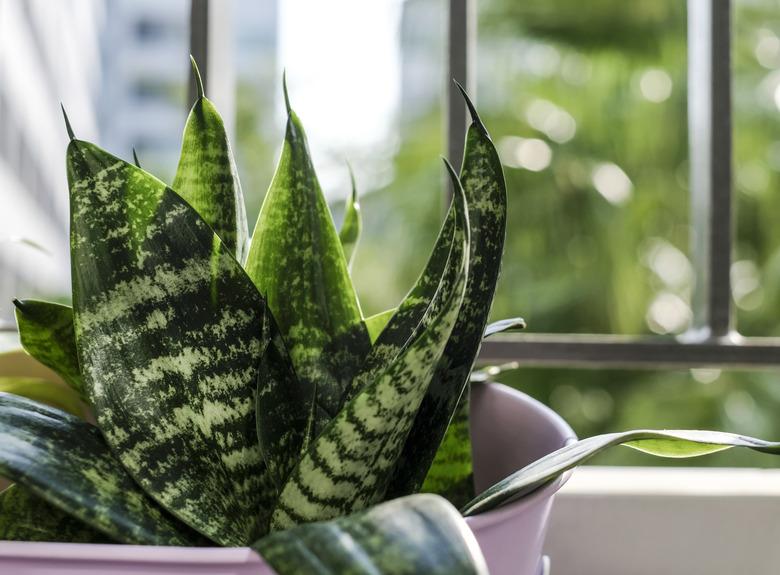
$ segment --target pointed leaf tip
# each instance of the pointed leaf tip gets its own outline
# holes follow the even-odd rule
[[[286,109],[288,116],[291,112],[291,108],[288,91],[286,75],[286,68],[283,72],[283,91]]]
[[[356,182],[354,172],[351,165],[349,161],[345,161],[348,171],[350,179],[351,187],[351,191],[350,202],[354,204],[358,201],[358,196]]]
[[[132,151],[134,163],[139,169],[141,169],[141,165],[135,148],[133,146]]]
[[[460,201],[461,199],[465,202],[465,194],[460,181],[459,177],[457,173],[447,158],[441,157],[453,185],[455,197]]]
[[[66,127],[67,132],[70,140],[72,141],[76,139],[71,125],[63,104],[61,102],[61,107]]]
[[[14,298],[12,301],[13,305],[18,309],[20,310],[24,310],[24,306],[22,302],[17,298]]]
[[[198,67],[194,58],[191,54],[190,57],[193,72],[197,86],[198,94],[198,99],[204,98],[204,87],[201,75]]]
[[[473,123],[477,125],[483,132],[488,133],[471,99],[467,93],[465,89],[458,81],[453,79],[453,81],[459,90],[464,99],[470,114]]]

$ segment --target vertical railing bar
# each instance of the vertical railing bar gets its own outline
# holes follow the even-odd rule
[[[692,239],[691,247],[695,276],[693,302],[693,324],[690,334],[697,339],[728,336],[732,328],[732,313],[730,276],[732,241],[732,146],[731,95],[731,0],[688,0],[688,102]]]
[[[209,0],[191,0],[190,19],[190,53],[196,61],[204,84],[208,88],[209,68],[209,60],[208,55],[209,45],[209,28],[208,24]],[[190,69],[189,76],[190,80],[188,84],[188,106],[197,99],[197,89],[193,71]]]
[[[476,100],[476,76],[475,72],[476,52],[476,0],[450,0],[448,18],[447,75],[445,79],[447,142],[447,157],[454,166],[459,167],[462,161],[465,136],[468,123],[468,114],[461,95],[453,84],[453,79],[459,81],[466,89],[472,98]]]

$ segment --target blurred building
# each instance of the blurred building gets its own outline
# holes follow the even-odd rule
[[[60,101],[66,107],[77,135],[86,139],[95,139],[97,131],[96,100],[101,71],[98,34],[104,18],[104,3],[100,0],[0,0],[0,271],[0,323],[13,322],[12,297],[67,297],[70,291],[68,236],[68,197],[64,155],[68,140],[60,109]]]
[[[108,0],[105,32],[103,36],[103,78],[100,113],[101,142],[105,148],[122,157],[130,158],[134,147],[144,167],[170,183],[178,160],[182,130],[191,104],[187,97],[190,67],[189,24],[190,1],[186,0]],[[231,30],[226,55],[228,65],[236,67],[231,75],[237,83],[261,84],[276,75],[277,13],[277,0],[234,0],[230,2],[213,2],[212,6],[230,13]],[[226,118],[226,124],[232,124],[232,118]],[[211,72],[223,76],[222,70]],[[223,17],[222,12],[211,17]]]

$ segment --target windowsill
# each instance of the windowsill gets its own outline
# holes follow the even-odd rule
[[[780,469],[678,468],[585,467],[577,470],[555,499],[545,552],[552,558],[552,572],[556,575],[732,575],[739,573],[762,575],[778,572],[780,562]]]

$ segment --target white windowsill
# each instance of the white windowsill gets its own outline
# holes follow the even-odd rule
[[[545,551],[552,559],[551,575],[771,575],[780,573],[780,469],[742,469],[599,467],[585,467],[577,470],[555,499]]]

